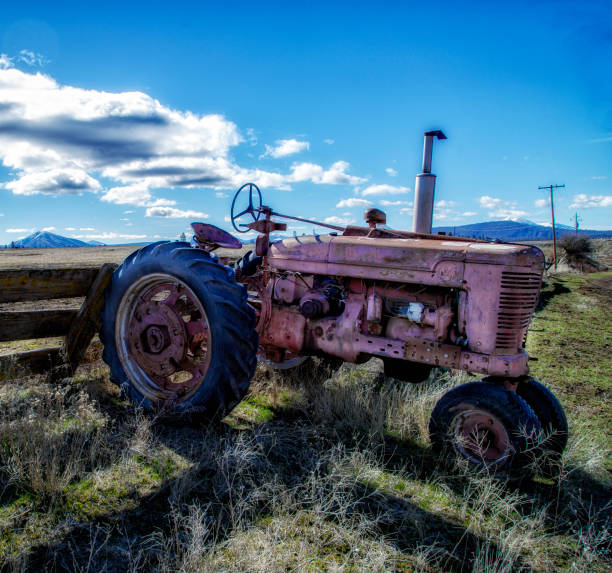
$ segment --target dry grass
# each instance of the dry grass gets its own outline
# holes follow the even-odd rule
[[[115,263],[119,264],[131,253],[144,245],[129,245],[125,246],[85,247],[28,249],[0,249],[0,269],[17,268],[36,268],[52,266],[65,267],[83,267],[100,266],[105,263]],[[215,252],[221,257],[237,258],[250,248],[254,248],[253,245],[246,245],[242,250],[219,249]]]
[[[453,472],[430,452],[427,428],[430,411],[443,392],[468,379],[465,375],[438,371],[423,385],[409,385],[384,377],[379,360],[355,367],[346,365],[331,377],[324,367],[313,367],[282,375],[260,367],[248,398],[221,424],[207,428],[167,425],[140,413],[119,398],[104,369],[95,364],[54,386],[37,379],[16,379],[0,387],[0,569],[10,571],[489,571],[609,571],[612,567],[610,528],[612,490],[606,466],[606,432],[594,431],[590,407],[598,396],[580,392],[581,405],[569,399],[586,367],[555,380],[560,364],[542,359],[535,366],[548,369],[569,412],[571,436],[556,479],[510,484],[455,468]],[[545,345],[560,344],[569,327],[557,332],[547,324]],[[557,308],[550,302],[541,320]]]
[[[603,571],[610,567],[609,507],[610,491],[601,463],[600,445],[589,435],[574,431],[558,481],[538,481],[511,487],[486,475],[451,472],[430,454],[426,429],[429,412],[440,395],[463,379],[443,371],[421,386],[403,385],[382,376],[380,363],[373,361],[357,368],[346,365],[324,384],[314,378],[301,383],[260,368],[250,396],[225,423],[209,428],[169,426],[141,414],[98,385],[107,383],[103,373],[96,370],[56,387],[34,382],[5,384],[0,395],[0,435],[1,453],[0,560],[6,570],[135,571],[497,571],[564,569],[578,571]]]

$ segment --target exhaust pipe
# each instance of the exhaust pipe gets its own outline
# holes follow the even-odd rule
[[[423,155],[422,172],[416,176],[414,205],[413,228],[413,232],[431,234],[434,202],[435,181],[436,176],[431,173],[432,152],[433,146],[433,138],[436,137],[440,140],[448,139],[441,130],[425,132],[424,137],[424,146]]]

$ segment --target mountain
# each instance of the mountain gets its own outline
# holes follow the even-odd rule
[[[432,232],[437,233],[442,232],[456,236],[463,236],[473,238],[498,239],[506,241],[529,240],[552,240],[552,226],[537,225],[531,221],[496,221],[454,226],[435,227]],[[597,230],[579,229],[578,234],[582,236],[587,236],[593,238],[605,238],[612,237],[612,230],[602,231]],[[556,225],[556,238],[575,233],[575,229],[564,225]]]
[[[497,239],[505,241],[552,240],[552,230],[550,226],[541,225],[525,220],[519,221],[496,221],[454,226],[434,227],[433,234],[442,232],[456,236],[487,239]],[[77,247],[98,246],[104,246],[104,244],[96,241],[85,242],[44,231],[39,231],[23,239],[14,242],[15,246],[19,248]],[[579,235],[594,238],[612,238],[612,230],[602,231],[597,230],[579,229]],[[557,239],[568,234],[574,234],[574,229],[565,225],[556,225]],[[275,234],[271,237],[272,241],[288,237],[285,235]],[[246,244],[255,243],[255,238],[242,242]]]
[[[15,247],[22,248],[39,248],[62,247],[78,247],[91,246],[84,242],[79,240],[65,237],[45,231],[38,231],[23,239],[14,242]]]

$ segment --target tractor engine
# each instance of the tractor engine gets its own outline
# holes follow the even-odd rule
[[[523,348],[527,326],[539,294],[543,264],[542,253],[536,248],[523,245],[498,244],[447,237],[384,236],[388,231],[351,227],[341,237],[335,234],[281,240],[271,244],[266,257],[265,271],[250,280],[259,283],[250,298],[257,301],[260,345],[267,358],[278,363],[295,356],[317,354],[334,356],[349,362],[359,362],[376,355],[391,365],[403,360],[408,371],[411,363],[455,368],[495,375],[517,377],[528,373],[527,355]]]

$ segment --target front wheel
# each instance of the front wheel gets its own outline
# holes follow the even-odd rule
[[[115,272],[107,294],[102,316],[101,339],[104,345],[103,357],[111,370],[111,381],[120,386],[130,400],[147,410],[166,416],[194,416],[210,420],[223,417],[240,401],[247,391],[256,366],[257,335],[254,329],[255,313],[247,303],[246,289],[235,282],[232,270],[219,264],[214,256],[181,242],[163,242],[150,245],[130,255]]]
[[[554,394],[545,386],[533,378],[519,382],[516,393],[529,404],[540,421],[543,432],[544,438],[540,446],[543,455],[541,470],[545,475],[552,476],[556,475],[559,470],[563,453],[568,441],[568,422],[562,406]]]
[[[491,475],[511,477],[518,475],[523,477],[529,473],[529,458],[532,453],[540,431],[540,423],[534,412],[522,398],[510,390],[491,382],[472,382],[456,387],[444,395],[435,406],[430,419],[429,428],[433,449],[438,453],[466,461],[475,469],[486,469]]]

